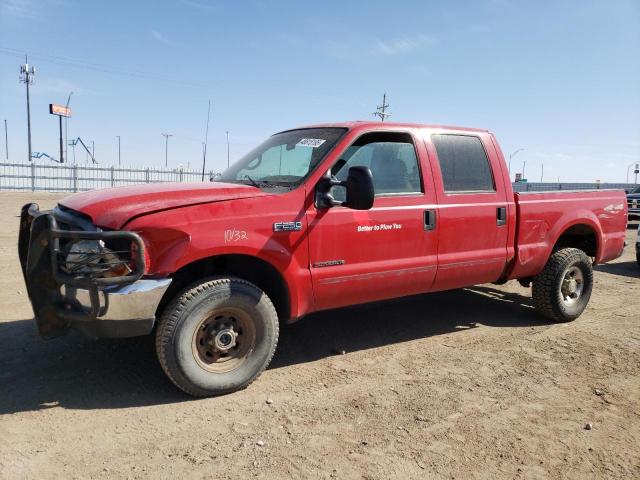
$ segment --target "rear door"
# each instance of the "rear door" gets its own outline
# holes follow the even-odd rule
[[[430,175],[422,179],[423,163],[418,159],[427,157],[423,142],[417,143],[409,132],[367,132],[356,138],[342,153],[332,168],[332,173],[340,180],[345,180],[350,166],[363,165],[372,169],[376,196],[373,207],[366,211],[357,211],[342,207],[319,209],[312,205],[308,211],[310,261],[316,309],[325,309],[428,291],[432,286],[436,270],[437,234],[425,225],[425,211],[434,208],[435,195]],[[333,187],[332,195],[338,200],[344,200],[344,187]]]
[[[438,250],[438,268],[433,290],[443,290],[496,281],[500,278],[505,268],[507,259],[508,227],[507,193],[503,184],[502,164],[488,133],[463,131],[459,133],[433,131],[428,133],[425,139],[431,162],[436,189],[438,207],[437,229],[439,237]]]

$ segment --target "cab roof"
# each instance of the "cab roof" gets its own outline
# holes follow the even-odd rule
[[[370,128],[374,128],[378,129],[382,127],[391,129],[398,128],[421,128],[436,129],[488,133],[490,130],[455,126],[410,123],[371,121],[346,121],[344,122],[325,123],[303,126],[291,129],[283,130],[287,131],[310,128],[345,128],[350,130],[356,128],[360,128],[365,129]]]

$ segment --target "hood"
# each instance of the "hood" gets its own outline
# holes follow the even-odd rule
[[[164,210],[198,204],[267,195],[259,189],[248,185],[212,182],[213,183],[160,183],[136,185],[94,190],[75,194],[62,200],[60,204],[89,216],[95,225],[113,229],[119,229],[132,218],[151,213]]]

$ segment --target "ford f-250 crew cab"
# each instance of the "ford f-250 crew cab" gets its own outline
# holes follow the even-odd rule
[[[542,315],[557,322],[576,319],[587,306],[593,286],[592,265],[618,258],[624,247],[627,207],[623,190],[513,193],[503,155],[493,134],[486,130],[388,123],[354,122],[300,128],[275,134],[226,170],[216,182],[191,184],[166,183],[129,186],[78,193],[63,200],[51,211],[40,211],[36,203],[23,206],[19,242],[20,260],[39,331],[44,336],[54,336],[72,327],[95,336],[121,337],[148,334],[155,330],[157,355],[166,374],[181,389],[194,396],[221,394],[245,387],[267,367],[276,349],[280,321],[291,322],[311,312],[404,296],[514,279],[532,287],[533,302]]]

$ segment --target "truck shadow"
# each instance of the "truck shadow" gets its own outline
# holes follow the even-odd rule
[[[486,286],[477,286],[471,288],[403,298],[398,300],[379,302],[313,314],[281,330],[279,347],[270,368],[279,368],[298,363],[314,361],[332,355],[356,351],[428,337],[467,330],[482,325],[493,327],[525,327],[544,324],[545,320],[535,312],[530,298],[514,293],[505,292]]]
[[[640,278],[640,267],[636,261],[629,261],[623,262],[609,263],[597,265],[594,268],[595,271],[602,272],[619,276],[624,276],[632,278]]]
[[[153,336],[116,340],[92,340],[75,333],[45,342],[38,337],[33,321],[0,322],[0,414],[55,408],[82,409],[122,408],[182,402],[191,399],[173,386],[165,377],[156,359]],[[544,320],[534,313],[529,297],[500,291],[486,285],[462,290],[418,296],[318,313],[282,329],[278,350],[270,369],[280,369],[334,355],[337,349],[347,353],[417,339],[467,330],[478,325],[515,328],[543,324]]]

